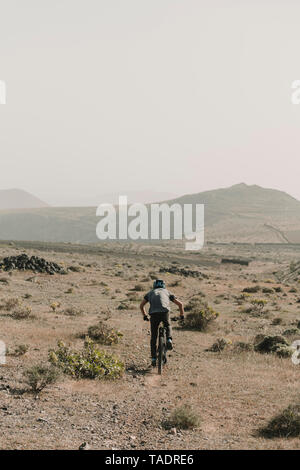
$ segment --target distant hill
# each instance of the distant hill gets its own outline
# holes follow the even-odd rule
[[[169,204],[177,203],[181,204],[194,203],[205,203],[205,241],[224,242],[259,242],[284,243],[295,242],[300,243],[300,202],[286,193],[276,190],[263,188],[256,185],[247,185],[242,183],[230,187],[187,195],[168,201]],[[96,226],[99,219],[95,216],[96,208],[87,207],[75,208],[48,208],[42,208],[0,212],[0,239],[5,240],[11,239],[20,240],[53,241],[88,243],[98,241],[95,234]]]
[[[11,189],[7,190],[0,190],[0,210],[21,209],[29,209],[36,208],[47,207],[48,205],[36,197],[29,193],[25,191],[18,189]]]

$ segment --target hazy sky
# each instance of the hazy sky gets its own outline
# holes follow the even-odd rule
[[[0,105],[0,189],[21,188],[31,192],[52,204],[75,204],[96,200],[98,194],[129,190],[150,189],[180,194],[197,192],[242,182],[281,189],[300,199],[300,105],[291,105],[291,83],[300,77],[300,0],[22,0],[0,0],[0,79],[7,82],[7,105]]]

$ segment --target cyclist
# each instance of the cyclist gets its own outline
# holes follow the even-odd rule
[[[178,299],[166,289],[165,281],[156,279],[153,284],[153,289],[146,294],[140,305],[140,309],[143,315],[144,321],[149,321],[149,318],[145,310],[145,306],[149,301],[150,305],[149,311],[151,326],[151,348],[152,366],[156,367],[157,345],[158,328],[161,320],[166,328],[167,346],[168,351],[173,349],[172,336],[172,330],[169,316],[170,308],[169,301],[174,302],[179,307],[180,313],[180,318],[184,319],[184,310],[182,302],[178,300]]]

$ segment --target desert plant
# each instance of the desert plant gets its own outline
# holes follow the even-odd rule
[[[193,329],[201,331],[205,331],[220,314],[214,310],[205,302],[203,302],[201,298],[197,297],[193,297],[186,306],[185,310],[189,313],[187,313],[185,321],[183,325],[184,328]]]
[[[247,293],[256,293],[260,291],[261,289],[259,285],[254,285],[256,286],[252,286],[244,288],[242,292]]]
[[[299,336],[300,332],[300,330],[297,328],[291,328],[286,330],[281,334],[284,336],[292,336],[296,335]]]
[[[281,317],[277,317],[273,319],[272,324],[273,325],[278,325],[282,324],[283,320]]]
[[[13,356],[18,357],[24,355],[28,351],[29,347],[28,345],[24,344],[20,344],[16,346],[14,352],[12,354]]]
[[[13,318],[17,320],[25,320],[31,318],[33,318],[32,311],[31,307],[27,307],[19,308],[13,311],[10,315]]]
[[[49,359],[50,363],[60,368],[63,372],[72,376],[75,378],[102,379],[116,379],[122,376],[125,367],[123,362],[118,358],[104,351],[99,350],[95,343],[89,338],[85,339],[83,351],[75,351],[70,349],[62,342],[58,342],[58,350],[49,350]]]
[[[262,293],[269,294],[270,294],[274,293],[274,289],[270,287],[263,287],[262,289]]]
[[[283,411],[270,420],[270,422],[264,427],[259,430],[258,434],[264,437],[271,438],[283,438],[300,437],[300,404],[291,405]]]
[[[255,352],[266,353],[277,353],[277,350],[283,347],[284,346],[288,348],[289,344],[286,339],[282,336],[278,335],[279,336],[262,336],[257,342],[254,347]],[[281,355],[281,353],[278,354]]]
[[[164,426],[168,428],[189,429],[198,427],[200,421],[198,416],[194,410],[191,406],[187,404],[183,404],[182,406],[176,408],[172,413],[169,419],[165,421]]]
[[[228,346],[233,343],[229,340],[227,340],[223,338],[218,338],[216,342],[212,344],[212,346],[211,347],[207,349],[207,351],[214,352],[220,352],[222,351]]]
[[[15,298],[6,299],[2,305],[1,304],[1,308],[2,308],[7,311],[11,311],[14,307],[15,308],[21,304],[21,302],[19,298],[15,297]]]
[[[129,309],[129,305],[124,301],[123,301],[118,305],[117,309],[120,310],[127,310]]]
[[[58,302],[53,302],[52,304],[51,302],[50,308],[51,308],[53,312],[57,312],[56,311],[60,306],[61,304]]]
[[[90,326],[88,329],[88,336],[93,340],[101,344],[109,345],[118,343],[119,339],[123,336],[120,332],[108,327],[103,321],[98,321],[100,322],[96,325]]]
[[[253,350],[253,345],[249,343],[240,341],[238,342],[236,342],[233,347],[233,351],[237,353],[248,352]]]
[[[23,375],[24,375],[25,382],[31,389],[33,393],[37,394],[41,392],[45,387],[57,381],[59,376],[59,370],[55,367],[43,364],[39,364],[31,367],[24,371]]]
[[[67,308],[63,311],[64,315],[71,316],[79,316],[83,314],[83,310],[72,306]]]

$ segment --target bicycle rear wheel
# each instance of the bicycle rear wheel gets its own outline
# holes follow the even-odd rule
[[[160,335],[159,337],[158,352],[158,374],[161,375],[163,365],[164,357],[164,340],[163,336]]]

